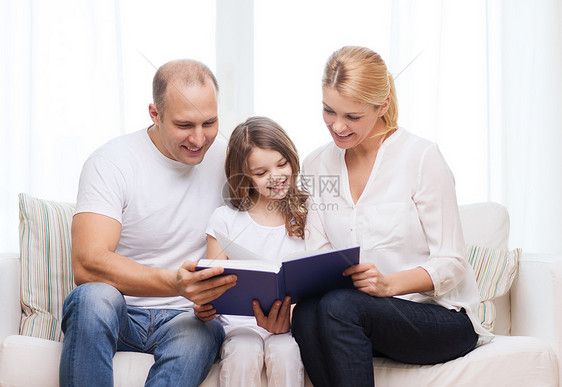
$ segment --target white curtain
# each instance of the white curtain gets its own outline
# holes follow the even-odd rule
[[[460,203],[493,200],[506,205],[511,215],[511,245],[532,252],[562,252],[562,129],[562,6],[559,0],[497,0],[451,1],[378,0],[253,2],[253,37],[249,28],[239,29],[240,14],[228,26],[228,17],[214,8],[226,6],[225,0],[214,2],[171,0],[161,2],[141,1],[0,0],[0,115],[3,119],[0,131],[0,253],[18,251],[17,192],[27,192],[42,198],[74,202],[81,165],[90,152],[111,138],[149,124],[146,107],[150,100],[150,84],[155,68],[171,58],[194,57],[230,76],[220,87],[228,93],[228,86],[243,91],[249,86],[236,84],[253,77],[254,87],[246,94],[252,97],[254,114],[268,115],[280,122],[289,132],[303,156],[329,139],[322,122],[320,79],[325,60],[332,51],[346,44],[366,45],[381,53],[396,78],[400,107],[400,124],[406,129],[437,142],[456,176]],[[235,77],[223,55],[214,50],[239,36],[241,47],[253,52],[253,76]],[[245,9],[252,10],[252,2],[245,1]],[[215,15],[220,14],[221,24],[215,25]],[[221,105],[221,110],[231,113],[228,106]],[[228,133],[232,128],[221,127],[221,132]]]
[[[23,191],[47,199],[74,202],[78,177],[85,157],[97,146],[122,132],[122,70],[119,52],[120,43],[115,4],[111,2],[81,1],[3,1],[0,19],[2,31],[0,37],[2,45],[0,115],[3,123],[0,128],[0,190],[0,252],[18,251],[18,217],[17,194]]]
[[[522,0],[510,1],[504,0],[494,11],[502,23],[498,25],[500,42],[496,55],[501,56],[497,61],[502,63],[494,74],[500,81],[501,89],[497,90],[496,101],[501,117],[494,118],[501,124],[492,129],[497,130],[500,152],[496,166],[502,165],[493,183],[496,187],[491,199],[502,202],[509,208],[511,219],[511,244],[517,247],[522,246],[527,252],[562,253],[562,2],[555,0],[526,1]]]
[[[296,0],[288,0],[280,4],[256,3],[255,112],[274,117],[290,132],[303,156],[322,143],[330,140],[321,118],[321,100],[320,79],[324,62],[332,51],[347,44],[368,46],[381,54],[395,77],[399,102],[399,124],[408,130],[438,143],[456,178],[460,204],[491,200],[505,204],[511,215],[511,246],[520,247],[529,252],[562,252],[562,165],[561,161],[562,67],[561,2],[556,0],[485,0],[463,1],[429,0],[392,0],[371,2],[352,0],[345,2],[330,1],[302,3]],[[288,19],[292,28],[284,29]]]
[[[196,58],[206,63],[214,70],[215,56],[215,2],[172,0],[157,2],[146,0],[136,1],[54,0],[44,1],[22,0],[0,0],[1,85],[0,94],[0,116],[3,120],[0,131],[0,253],[18,251],[18,217],[17,194],[22,191],[44,199],[75,202],[79,175],[84,161],[93,150],[114,137],[149,125],[148,105],[151,101],[151,82],[156,68],[167,61],[179,58]]]

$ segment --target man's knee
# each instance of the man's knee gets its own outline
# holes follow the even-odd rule
[[[98,321],[112,319],[119,315],[120,309],[127,308],[122,294],[116,288],[108,284],[102,283],[88,283],[79,286],[72,291],[65,300],[63,308],[63,332],[70,318],[77,318],[80,320]]]

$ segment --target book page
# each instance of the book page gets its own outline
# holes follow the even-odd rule
[[[329,249],[325,249],[323,250],[310,250],[298,251],[294,253],[288,255],[282,259],[283,262],[287,262],[296,260],[304,258],[311,257],[328,253],[340,251],[340,250]],[[357,263],[350,260],[348,264],[352,265]],[[354,248],[359,246],[355,246],[351,248]]]
[[[229,260],[250,260],[263,261],[263,258],[251,251],[236,243],[223,234],[219,232],[215,231],[217,241],[226,255],[227,255]]]
[[[221,267],[231,269],[249,270],[275,273],[279,272],[281,265],[277,263],[271,261],[259,260],[260,261],[252,260],[229,260],[207,259],[202,259],[198,261],[197,267]]]

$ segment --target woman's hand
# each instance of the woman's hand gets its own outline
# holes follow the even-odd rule
[[[271,333],[279,334],[288,332],[290,327],[290,308],[291,304],[290,297],[285,297],[285,298],[282,304],[280,300],[275,302],[269,312],[268,316],[265,316],[258,301],[254,300],[252,304],[257,323],[257,325],[265,329]]]
[[[355,287],[361,291],[372,296],[381,297],[390,297],[395,295],[392,290],[388,278],[379,271],[373,263],[365,262],[347,268],[343,273],[344,276],[351,276]]]
[[[201,305],[195,304],[193,306],[194,308],[194,312],[197,318],[204,322],[207,322],[213,320],[217,315],[216,316],[216,311],[211,304],[207,304]]]

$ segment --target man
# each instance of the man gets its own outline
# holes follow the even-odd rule
[[[221,189],[224,182],[225,143],[213,143],[218,132],[217,99],[218,86],[215,77],[204,64],[190,60],[168,62],[156,71],[153,83],[154,103],[149,105],[149,113],[153,123],[149,128],[114,139],[93,153],[84,165],[80,179],[76,210],[72,225],[72,256],[75,282],[79,286],[65,299],[62,326],[65,337],[60,370],[60,386],[108,386],[113,384],[112,357],[119,350],[152,353],[155,360],[147,379],[147,386],[196,386],[204,380],[217,356],[225,332],[217,321],[203,323],[193,315],[192,304],[207,304],[235,284],[235,276],[214,277],[223,272],[221,267],[195,272],[195,261],[205,256],[205,228],[212,211],[222,203]]]

